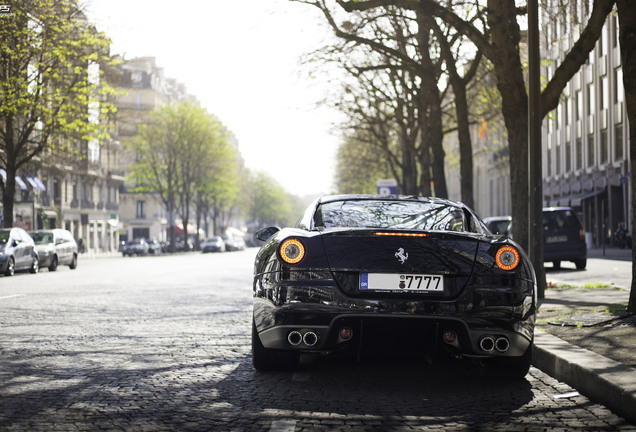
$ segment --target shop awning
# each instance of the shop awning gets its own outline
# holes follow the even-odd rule
[[[20,188],[20,189],[25,190],[27,190],[27,186],[25,182],[17,175],[15,177],[16,182]],[[6,172],[4,169],[0,169],[0,174],[4,180],[5,182],[6,180]]]
[[[576,207],[580,206],[583,200],[588,199],[605,191],[603,190],[597,190],[578,194],[565,195],[547,200],[547,205],[556,207],[557,206],[565,206]]]

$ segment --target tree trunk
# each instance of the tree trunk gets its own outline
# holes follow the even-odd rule
[[[617,0],[619,25],[619,36],[621,56],[623,68],[623,81],[625,92],[625,98],[629,124],[629,129],[631,180],[631,227],[632,239],[636,230],[636,2],[632,0]],[[632,247],[632,280],[631,291],[628,306],[629,311],[636,312],[636,247]]]
[[[6,179],[4,182],[3,199],[2,197],[3,205],[3,217],[2,226],[5,228],[13,227],[14,221],[14,202],[16,187],[15,173],[14,164],[8,164],[6,171]]]
[[[429,21],[430,17],[418,12],[417,16],[418,28],[418,48],[421,58],[421,78],[422,78],[419,116],[421,123],[420,132],[422,136],[422,143],[420,164],[423,171],[428,168],[426,164],[429,160],[432,173],[433,191],[436,197],[448,198],[444,164],[445,154],[443,147],[443,133],[441,100],[438,87],[438,76],[429,51],[431,27]],[[420,188],[428,188],[428,185],[420,184]],[[426,150],[430,148],[430,158]]]
[[[497,79],[497,87],[502,97],[502,111],[508,135],[510,162],[512,218],[516,222],[513,226],[513,238],[526,250],[528,246],[528,231],[527,224],[529,207],[528,206],[528,103],[519,50],[520,31],[516,18],[516,8],[514,0],[488,0],[488,23],[491,30],[492,49],[499,54],[490,59],[493,63]]]

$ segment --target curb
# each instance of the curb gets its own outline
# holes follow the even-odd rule
[[[636,423],[636,371],[632,368],[582,348],[570,344],[554,336],[542,331],[536,331],[533,351],[532,364],[557,380],[562,381],[575,388],[591,400],[602,404],[635,425]]]

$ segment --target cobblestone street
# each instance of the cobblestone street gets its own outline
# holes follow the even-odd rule
[[[149,257],[80,259],[78,270],[60,269],[55,273],[23,274],[0,278],[0,431],[82,431],[105,430],[152,431],[261,430],[265,431],[344,430],[356,431],[449,430],[517,431],[536,430],[636,430],[618,417],[533,367],[525,382],[496,381],[479,373],[478,367],[464,363],[430,366],[418,359],[364,359],[359,363],[349,359],[333,358],[305,362],[295,373],[258,373],[252,369],[250,351],[251,319],[251,271],[255,249],[239,252],[206,255],[195,253]]]

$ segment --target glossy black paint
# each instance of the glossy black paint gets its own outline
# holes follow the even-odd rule
[[[343,350],[358,350],[375,346],[380,349],[435,352],[442,350],[455,355],[489,358],[512,358],[526,356],[532,345],[536,307],[535,277],[531,264],[522,249],[509,239],[492,235],[472,211],[461,204],[435,199],[436,203],[459,207],[472,221],[471,232],[429,231],[425,237],[381,236],[375,233],[384,229],[352,228],[318,228],[313,225],[314,212],[324,202],[345,199],[379,199],[377,196],[324,197],[312,204],[296,227],[270,231],[272,235],[257,254],[254,272],[254,316],[255,332],[265,349],[330,353]],[[359,290],[360,272],[433,274],[444,276],[444,292],[367,292]],[[294,265],[283,263],[278,250],[279,245],[289,237],[302,241],[306,254],[302,261]],[[512,271],[501,270],[495,263],[495,254],[502,245],[513,245],[521,254],[521,263]],[[312,347],[305,344],[291,345],[287,338],[292,330],[316,332],[319,340]],[[507,338],[511,347],[505,351],[480,349],[480,339],[488,337]],[[458,334],[455,343],[443,342],[441,336],[448,329]],[[354,337],[344,341],[338,334],[342,327],[352,328]],[[418,197],[389,197],[390,200],[432,200]],[[408,259],[403,262],[395,255],[401,249],[408,253]],[[414,232],[399,230],[394,232],[408,234]]]

